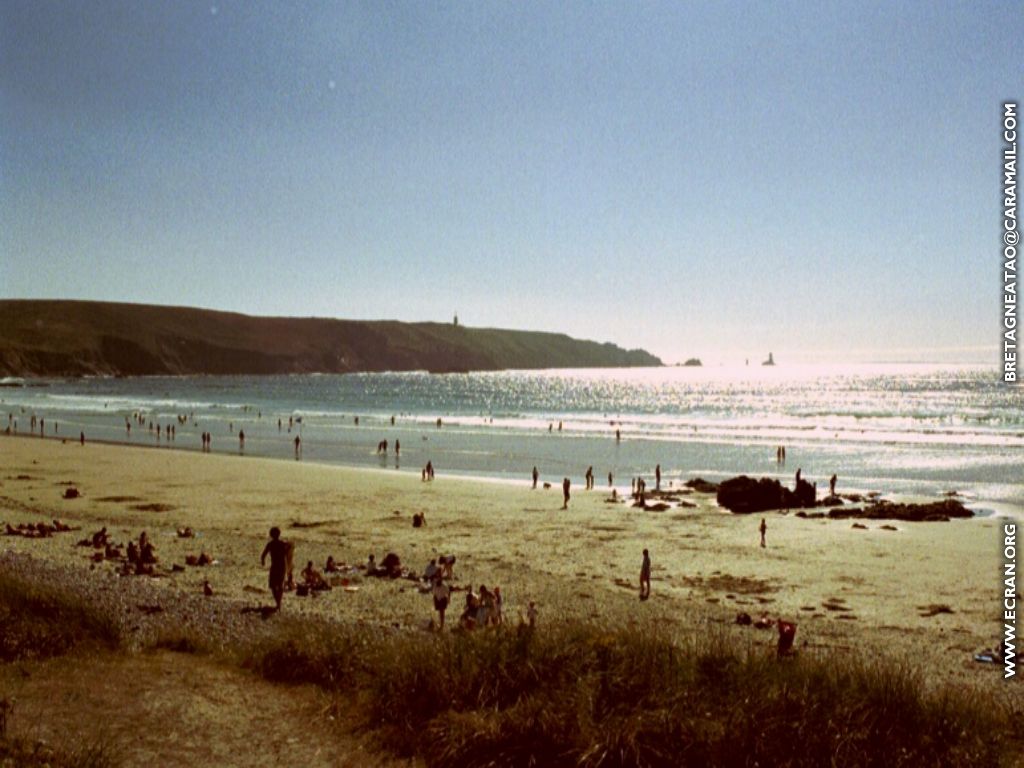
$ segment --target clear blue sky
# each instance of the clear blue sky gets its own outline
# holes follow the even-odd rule
[[[466,325],[552,330],[649,349],[670,361],[696,354],[713,361],[774,352],[789,359],[843,356],[996,360],[1000,307],[1001,101],[1023,96],[1024,24],[1018,3],[578,3],[106,2],[6,1],[0,4],[0,298],[63,297],[201,306],[256,314],[446,320],[457,310]]]

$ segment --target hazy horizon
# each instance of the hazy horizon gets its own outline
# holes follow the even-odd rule
[[[996,364],[1000,328],[1001,103],[1019,97],[1019,41],[1024,28],[1017,5],[999,2],[950,7],[777,4],[503,5],[332,4],[290,7],[267,3],[73,4],[12,1],[0,5],[0,298],[65,298],[203,307],[249,314],[449,322],[456,311],[465,326],[539,330],[648,350],[670,364],[698,356],[708,365],[774,356],[781,361],[939,361]]]

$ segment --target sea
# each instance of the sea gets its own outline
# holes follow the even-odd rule
[[[877,492],[894,500],[957,494],[979,515],[1024,513],[1024,388],[1003,385],[992,366],[920,364],[852,364],[831,366],[684,367],[483,372],[447,374],[421,372],[252,376],[209,376],[2,380],[0,390],[0,426],[28,434],[32,415],[45,419],[45,438],[88,439],[200,452],[202,432],[210,432],[213,453],[240,454],[239,431],[245,431],[244,454],[295,460],[294,437],[301,436],[302,461],[416,473],[430,460],[438,475],[473,476],[526,484],[535,465],[543,480],[558,485],[566,475],[579,485],[591,465],[602,489],[611,475],[615,487],[628,490],[632,477],[650,478],[659,464],[665,484],[700,477],[714,482],[740,474],[775,477],[791,484],[798,469],[824,493],[834,473],[839,493]],[[778,447],[785,446],[786,462],[777,461]],[[175,439],[167,440],[167,425],[175,425]],[[386,455],[376,449],[386,439]]]

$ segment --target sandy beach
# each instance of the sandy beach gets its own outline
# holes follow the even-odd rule
[[[925,680],[988,687],[1001,684],[995,666],[973,663],[972,653],[996,642],[999,575],[996,519],[978,519],[918,524],[865,521],[867,529],[854,528],[851,520],[813,520],[768,513],[767,548],[759,547],[759,516],[736,516],[720,510],[711,495],[692,493],[684,498],[695,506],[652,513],[609,501],[607,491],[574,488],[569,510],[561,510],[561,490],[439,476],[430,484],[405,474],[276,460],[26,438],[1,439],[0,520],[13,524],[58,518],[83,530],[38,540],[6,535],[2,549],[80,570],[82,579],[114,579],[115,563],[91,564],[89,549],[75,546],[77,539],[105,525],[119,543],[146,531],[155,542],[165,578],[147,579],[167,596],[200,594],[206,578],[226,612],[272,603],[258,558],[272,524],[296,545],[296,571],[311,560],[321,569],[328,554],[345,564],[364,564],[369,553],[397,552],[405,565],[419,572],[438,554],[456,554],[455,584],[502,586],[505,617],[514,619],[536,600],[541,624],[573,618],[664,623],[681,631],[723,631],[740,643],[772,645],[775,634],[733,625],[737,612],[784,618],[798,623],[797,647],[808,653],[862,653],[895,657],[920,670]],[[431,602],[411,581],[368,579],[353,571],[348,586],[308,599],[285,594],[284,612],[291,616],[315,615],[371,627],[421,631],[433,616]],[[650,548],[653,562],[653,599],[640,603],[636,586],[643,547]],[[171,573],[171,566],[203,551],[216,559],[215,565]],[[179,539],[174,531],[187,525],[197,533],[194,539]],[[70,483],[82,493],[78,499],[61,498]],[[412,514],[425,513],[427,526],[413,528]]]

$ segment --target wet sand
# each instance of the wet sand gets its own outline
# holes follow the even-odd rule
[[[760,515],[736,516],[718,509],[712,496],[692,492],[683,498],[696,506],[654,513],[608,502],[608,490],[574,487],[569,510],[561,510],[560,478],[549,478],[551,489],[442,476],[431,483],[397,472],[352,469],[301,462],[25,438],[1,438],[0,443],[0,522],[15,523],[59,518],[83,530],[42,539],[4,536],[0,551],[30,554],[90,579],[114,580],[115,563],[91,564],[92,550],[74,544],[104,524],[119,543],[146,531],[156,544],[162,572],[204,550],[218,562],[151,580],[171,601],[177,593],[199,594],[206,578],[229,610],[272,603],[259,557],[269,528],[276,524],[296,544],[295,575],[311,559],[321,570],[327,555],[354,565],[394,550],[417,573],[437,554],[455,553],[457,585],[501,585],[506,619],[516,620],[531,599],[538,602],[541,624],[571,618],[662,623],[678,631],[720,631],[739,642],[771,648],[775,633],[733,626],[737,612],[786,618],[798,624],[797,647],[807,653],[857,653],[892,656],[919,669],[925,680],[992,687],[1003,683],[995,667],[972,662],[972,653],[997,641],[1001,589],[998,521],[992,518],[933,523],[863,521],[868,530],[854,528],[851,520],[810,520],[768,513],[767,548],[759,547]],[[310,599],[286,593],[284,611],[291,615],[319,615],[372,627],[421,631],[433,618],[431,600],[410,581],[366,579],[355,571],[348,576],[353,592],[338,588]],[[654,596],[647,602],[637,600],[642,548],[652,551]],[[194,539],[179,539],[174,531],[187,525],[197,533]],[[61,498],[69,482],[82,493],[78,499]],[[425,513],[427,526],[413,529],[412,514]],[[462,606],[462,593],[455,593],[450,615]]]

